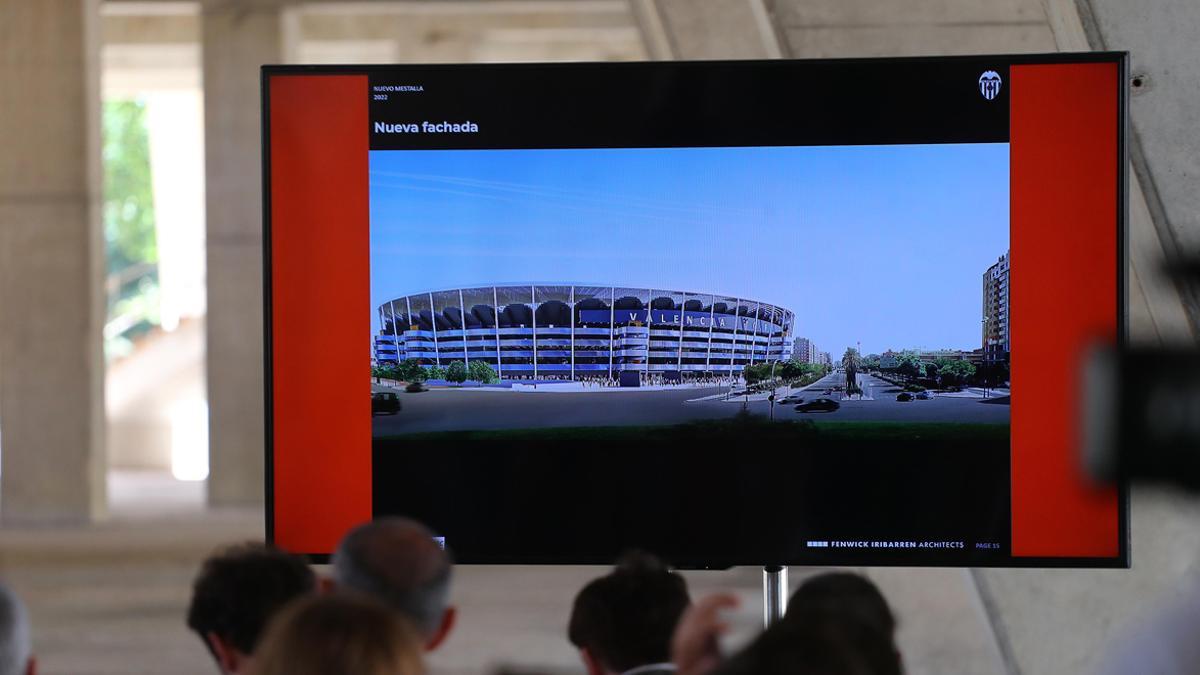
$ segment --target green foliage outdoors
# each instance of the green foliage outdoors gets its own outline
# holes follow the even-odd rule
[[[104,196],[103,217],[108,257],[108,271],[113,274],[137,263],[153,263],[157,261],[154,209],[150,169],[149,140],[145,122],[146,110],[144,103],[132,100],[104,101],[102,122],[103,129]]]
[[[937,372],[939,381],[943,387],[960,386],[966,383],[975,375],[976,369],[974,365],[966,361],[946,359],[939,359]]]
[[[468,366],[468,379],[484,384],[492,384],[498,382],[499,378],[490,365],[482,361],[475,360],[470,362]]]
[[[748,385],[755,384],[769,380],[771,376],[771,363],[760,363],[744,367],[742,374],[743,378]]]
[[[921,376],[923,372],[923,365],[919,357],[915,351],[911,350],[904,350],[895,356],[897,364],[896,372],[906,378],[911,379]]]
[[[150,169],[149,140],[145,122],[145,105],[138,100],[104,101],[102,112],[103,207],[102,212],[106,249],[106,269],[109,278],[106,321],[114,332],[106,332],[105,353],[110,358],[127,354],[133,349],[132,340],[160,324],[160,300],[158,284],[154,205]]]
[[[785,382],[793,386],[804,386],[813,382],[827,374],[831,368],[824,365],[804,362],[796,359],[785,361],[764,362],[746,366],[742,372],[743,379],[749,385]]]
[[[856,348],[847,348],[842,358],[841,362],[846,375],[846,383],[848,388],[857,386],[857,373],[860,368],[862,363],[861,356]]]
[[[397,379],[409,382],[421,382],[425,380],[427,374],[425,370],[416,359],[406,359],[396,367]]]
[[[455,360],[449,363],[446,369],[445,378],[448,382],[459,384],[464,383],[468,377],[468,369],[466,364],[462,361]]]
[[[426,370],[427,378],[431,380],[446,380],[446,369],[436,365],[427,368]]]

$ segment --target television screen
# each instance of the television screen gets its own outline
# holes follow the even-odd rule
[[[274,544],[319,558],[330,553],[345,529],[373,517],[404,515],[424,521],[466,563],[608,563],[627,548],[652,550],[680,567],[722,567],[741,564],[1047,566],[1123,566],[1128,561],[1125,490],[1089,484],[1076,462],[1079,354],[1091,340],[1123,338],[1125,244],[1125,54],[1095,54],[810,61],[263,68],[268,532]]]

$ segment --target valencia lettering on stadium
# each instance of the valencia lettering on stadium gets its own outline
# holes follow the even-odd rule
[[[653,325],[663,324],[677,326],[682,324],[684,328],[692,327],[704,329],[712,328],[732,330],[736,329],[744,333],[752,333],[769,334],[781,332],[782,328],[774,324],[751,317],[739,317],[727,315],[717,315],[706,312],[667,310],[644,310],[620,310],[613,312],[612,320],[619,324],[642,323]],[[580,315],[583,322],[592,323],[607,323],[610,319],[609,311],[602,310],[581,310]]]

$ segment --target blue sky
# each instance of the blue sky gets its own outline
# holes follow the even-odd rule
[[[1008,144],[527,150],[372,151],[370,161],[372,309],[391,298],[415,292],[514,281],[573,281],[716,293],[774,303],[796,312],[795,335],[808,337],[836,357],[859,341],[865,354],[892,348],[979,348],[982,274],[1009,246]]]

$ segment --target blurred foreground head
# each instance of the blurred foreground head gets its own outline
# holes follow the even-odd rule
[[[453,627],[456,612],[448,604],[453,565],[450,555],[435,541],[431,532],[419,522],[403,518],[384,518],[365,523],[350,531],[339,544],[332,561],[334,581],[339,588],[351,589],[373,596],[411,621],[423,635],[426,649],[431,650],[440,645]]]
[[[655,669],[646,666],[664,666],[671,661],[671,639],[680,618],[691,602],[685,581],[679,574],[671,571],[658,559],[645,554],[633,554],[623,557],[612,572],[591,582],[582,589],[575,600],[568,628],[569,640],[581,651],[589,675],[624,673],[635,669],[648,673]]]
[[[423,638],[411,623],[375,599],[355,592],[311,596],[297,601],[280,613],[269,627],[256,658],[256,675],[420,675],[425,671],[422,660]]]
[[[27,612],[23,603],[10,589],[0,583],[0,675],[32,675],[35,671],[35,664],[31,651],[31,629]]]
[[[862,575],[846,572],[831,572],[816,575],[806,580],[790,598],[784,621],[793,621],[805,615],[817,612],[840,614],[871,626],[891,640],[895,634],[896,622],[894,614],[880,590],[868,579]]]
[[[316,590],[316,576],[303,559],[266,545],[253,543],[235,546],[222,550],[205,561],[194,583],[192,596],[186,623],[204,642],[214,657],[222,673],[234,674],[247,672],[260,636],[274,615],[291,601]]]
[[[901,675],[903,671],[900,658],[890,637],[873,625],[859,620],[848,614],[820,611],[811,611],[789,616],[765,631],[745,649],[714,671],[713,675]]]

